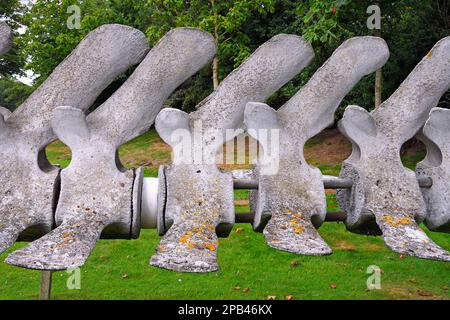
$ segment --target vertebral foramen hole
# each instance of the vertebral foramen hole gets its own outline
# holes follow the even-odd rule
[[[56,140],[48,145],[40,152],[38,161],[40,167],[43,171],[47,171],[52,166],[58,166],[62,168],[66,167],[70,164],[72,157],[72,153],[70,148],[59,140]]]

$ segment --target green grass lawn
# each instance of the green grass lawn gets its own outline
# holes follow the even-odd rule
[[[254,233],[249,225],[236,225],[229,238],[221,239],[218,253],[221,270],[211,274],[187,274],[177,273],[149,266],[148,262],[159,241],[155,230],[144,230],[139,240],[101,240],[93,253],[81,270],[81,290],[69,290],[66,285],[69,275],[65,272],[54,272],[52,299],[266,299],[271,295],[281,300],[291,295],[294,299],[450,299],[450,264],[401,256],[387,249],[380,237],[370,237],[353,234],[346,231],[343,223],[325,223],[319,231],[325,240],[333,249],[333,255],[326,257],[316,257],[300,256],[271,249],[266,245],[262,234]],[[155,133],[151,132],[122,147],[120,151],[121,158],[126,165],[143,165],[147,175],[156,175],[158,166],[170,157],[170,150],[163,146]],[[13,267],[0,263],[0,299],[37,299],[41,272]],[[70,152],[63,144],[55,143],[47,149],[47,155],[53,162],[65,166],[69,163]],[[381,290],[368,290],[366,284],[368,276],[367,267],[377,265],[382,269]],[[450,235],[427,232],[434,241],[445,248],[450,249]],[[319,166],[324,173],[336,175],[339,171],[339,165]],[[339,210],[334,194],[327,194],[329,211]],[[249,193],[243,189],[235,192],[236,200],[246,199]],[[236,205],[236,212],[248,212],[248,205]],[[6,253],[0,255],[2,261],[8,253],[26,244],[18,243]],[[415,165],[415,159],[405,159],[409,166]]]
[[[407,257],[401,257],[387,249],[380,238],[355,235],[345,231],[344,224],[326,223],[319,231],[335,252],[329,257],[314,257],[300,256],[275,250],[265,245],[263,236],[252,231],[249,225],[237,225],[229,238],[221,239],[218,253],[221,270],[215,273],[205,274],[189,274],[177,273],[156,268],[148,265],[148,261],[155,249],[159,239],[154,230],[147,230],[143,232],[140,239],[131,241],[101,240],[93,254],[81,270],[81,290],[69,290],[66,285],[69,275],[63,271],[54,274],[52,299],[266,299],[269,295],[282,299],[289,295],[296,299],[450,299],[450,264]],[[0,299],[36,299],[39,287],[40,272],[0,264]],[[381,281],[381,290],[367,290],[366,283],[367,277],[366,270],[369,265],[377,265],[383,270]],[[429,235],[439,244],[446,248],[450,248],[450,240],[448,235],[434,233]],[[21,243],[15,245],[13,249],[21,248]],[[4,259],[7,255],[3,254],[0,258]]]

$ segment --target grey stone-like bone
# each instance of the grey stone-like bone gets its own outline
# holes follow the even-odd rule
[[[69,107],[60,107],[55,110],[52,126],[57,136],[71,148],[73,156],[70,165],[61,172],[61,193],[56,212],[58,227],[40,239],[13,253],[7,259],[8,263],[33,269],[56,270],[80,267],[87,260],[102,232],[113,238],[130,238],[138,236],[140,228],[140,200],[139,189],[143,174],[122,168],[117,158],[117,150],[120,145],[136,137],[149,129],[164,102],[176,88],[211,60],[217,51],[213,37],[200,29],[178,28],[167,33],[147,55],[127,81],[102,105],[86,118],[82,111]]]
[[[6,53],[11,49],[12,45],[12,31],[10,27],[5,23],[7,22],[0,21],[0,55],[2,55]]]
[[[441,108],[433,108],[427,121],[423,129],[423,135],[418,136],[425,144],[427,148],[427,154],[424,160],[418,163],[416,170],[417,177],[431,177],[433,181],[431,188],[421,188],[427,208],[427,214],[424,222],[429,229],[433,231],[450,233],[450,110]]]
[[[208,272],[218,270],[217,257],[218,243],[216,229],[219,225],[232,226],[234,221],[233,183],[231,173],[221,172],[215,164],[215,156],[218,149],[231,136],[225,137],[225,129],[237,129],[243,127],[243,114],[246,103],[250,101],[263,101],[293,77],[308,64],[313,55],[311,48],[302,38],[291,35],[279,35],[274,37],[259,48],[237,69],[230,74],[210,96],[200,103],[197,110],[189,115],[179,110],[169,109],[162,110],[156,120],[156,128],[162,138],[174,148],[177,142],[172,140],[174,131],[181,128],[193,136],[203,136],[201,145],[191,146],[193,154],[203,153],[203,162],[197,162],[192,159],[186,159],[185,164],[177,164],[177,158],[165,171],[167,188],[166,219],[173,221],[173,225],[165,235],[157,249],[157,253],[150,260],[151,265],[181,272]],[[218,135],[208,135],[208,130],[214,130]],[[201,123],[201,129],[196,125]]]
[[[348,229],[355,232],[369,234],[382,234],[386,245],[396,252],[417,257],[441,260],[450,260],[450,254],[431,241],[416,223],[424,220],[426,216],[426,207],[414,172],[403,166],[400,157],[401,146],[416,134],[424,124],[432,107],[436,106],[440,98],[450,88],[450,36],[438,42],[416,67],[391,97],[375,110],[370,113],[359,107],[351,106],[347,108],[339,125],[340,131],[351,140],[353,147],[352,155],[344,162],[340,177],[353,179],[353,190],[338,190],[339,205],[349,214],[346,223]]]
[[[101,92],[118,76],[131,66],[140,62],[148,50],[148,45],[144,35],[139,31],[129,27],[117,25],[105,25],[91,32],[64,61],[60,64],[43,84],[16,110],[0,124],[0,162],[2,166],[0,173],[0,181],[2,185],[2,196],[0,200],[0,252],[4,251],[14,243],[21,232],[33,226],[33,234],[42,235],[50,231],[54,225],[54,198],[57,187],[58,169],[49,165],[45,157],[44,149],[47,144],[56,138],[51,128],[50,120],[53,110],[60,105],[69,104],[78,109],[85,110],[89,108]]]
[[[268,245],[276,249],[299,254],[314,255],[331,255],[331,250],[316,230],[323,222],[326,216],[326,199],[321,170],[309,165],[303,155],[304,144],[312,137],[319,133],[333,122],[335,111],[343,99],[362,77],[371,73],[383,66],[389,57],[389,49],[383,39],[374,37],[357,37],[344,42],[296,95],[277,111],[264,104],[248,103],[245,112],[245,122],[250,135],[261,142],[264,152],[256,169],[259,179],[259,188],[256,198],[252,196],[252,209],[255,213],[254,229],[258,231],[268,222],[263,231]],[[265,166],[275,165],[267,157],[266,150],[270,149],[270,140],[265,141],[260,138],[267,134],[261,130],[279,129],[279,157],[276,172],[264,173]]]

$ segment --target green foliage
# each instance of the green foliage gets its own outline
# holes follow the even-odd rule
[[[39,76],[37,82],[42,83],[50,74],[57,65],[64,60],[84,37],[88,33],[102,24],[110,22],[111,13],[106,6],[105,1],[99,0],[88,0],[84,1],[72,0],[63,0],[59,1],[47,0],[37,0],[31,8],[26,13],[22,19],[28,28],[25,34],[21,39],[24,45],[23,55],[33,57],[28,63],[26,67],[31,70]],[[67,12],[67,8],[72,5],[78,5],[82,11],[81,29],[69,29],[67,26],[67,21],[70,16]]]
[[[272,10],[275,0],[243,0],[234,2],[226,1],[180,1],[150,0],[145,2],[134,0],[121,1],[117,0],[86,0],[82,1],[72,0],[64,0],[57,2],[50,0],[37,0],[33,6],[26,11],[23,19],[28,28],[26,33],[21,38],[21,42],[24,46],[22,56],[32,57],[26,67],[39,76],[36,81],[36,85],[42,83],[59,63],[69,54],[88,32],[105,23],[120,23],[135,27],[146,33],[151,44],[155,44],[166,32],[175,27],[197,27],[209,31],[216,36],[219,48],[218,56],[221,62],[219,77],[223,78],[244,60],[253,50],[251,38],[244,33],[243,24],[256,15],[262,15]],[[168,104],[173,107],[178,107],[188,111],[192,110],[195,105],[210,93],[212,89],[211,78],[211,71],[204,69],[197,78],[192,79],[179,90],[169,99]],[[81,10],[81,29],[69,29],[66,24],[69,16],[66,9],[75,3]],[[111,94],[111,90],[106,91]]]
[[[0,79],[0,106],[4,107],[12,111],[24,101],[29,95],[33,90],[33,88],[22,83],[18,81],[10,79]]]
[[[25,62],[25,58],[19,53],[22,49],[18,41],[14,41],[12,49],[6,54],[0,57],[0,106],[4,107],[12,111],[25,100],[32,91],[32,88],[24,84],[13,79],[13,76],[20,76],[24,75],[23,69]],[[18,33],[17,31],[21,24],[22,18],[20,13],[26,9],[19,0],[2,0],[0,3],[0,20],[5,21],[12,29],[17,40]]]
[[[268,35],[284,32],[300,34],[312,43],[316,54],[315,61],[288,85],[273,96],[270,101],[276,108],[288,99],[307,82],[317,68],[321,66],[336,48],[344,41],[353,36],[359,36],[372,35],[372,31],[367,28],[366,23],[368,16],[365,9],[377,2],[381,8],[382,22],[381,36],[385,39],[389,46],[391,55],[389,60],[383,68],[382,96],[385,100],[394,92],[415,66],[437,41],[450,34],[450,12],[448,0],[440,0],[431,2],[418,0],[396,1],[380,1],[362,0],[358,1],[340,0],[310,0],[301,2],[296,8],[291,5],[292,1],[278,1],[280,5],[275,25],[269,24],[271,31]],[[362,79],[347,96],[341,104],[336,114],[337,119],[341,117],[347,105],[356,104],[369,110],[373,110],[374,102],[374,74]],[[441,99],[440,106],[445,107],[450,107],[450,91]]]
[[[20,21],[20,12],[24,10],[24,7],[19,0],[2,0],[0,3],[0,20],[5,21],[9,24],[12,29],[16,29],[19,27]]]
[[[14,41],[12,49],[6,54],[0,57],[0,78],[9,77],[13,75],[23,75],[23,67],[25,63],[25,60],[23,56],[19,54],[21,48],[20,44]],[[17,31],[21,24],[22,17],[21,17],[20,13],[24,11],[24,7],[19,0],[2,0],[0,3],[0,20],[4,21],[11,27],[14,32],[17,38],[18,35]]]
[[[254,46],[245,26],[249,21],[273,12],[275,0],[243,0],[237,1],[215,0],[197,0],[193,1],[179,0],[170,1],[160,0],[147,0],[146,7],[149,11],[151,23],[147,29],[146,33],[152,44],[159,40],[166,32],[175,27],[195,27],[210,32],[214,37],[218,46],[217,58],[220,63],[218,78],[223,79],[235,68],[239,66],[253,51]],[[211,92],[211,73],[202,72],[202,77],[192,81],[189,90],[179,90],[169,102],[176,102],[175,106],[181,107],[186,111],[192,110],[194,106]]]
[[[337,41],[340,34],[345,30],[338,24],[338,9],[345,4],[345,2],[324,0],[320,1],[314,0],[309,0],[301,3],[297,8],[297,15],[302,21],[304,25],[302,36],[307,40],[313,43],[319,42],[322,43],[333,43]]]
[[[0,56],[0,78],[16,76],[24,76],[23,68],[25,63],[25,59],[18,53],[20,49],[17,43],[13,43],[13,46],[9,52],[2,56]]]
[[[89,31],[104,23],[119,23],[132,26],[145,32],[151,44],[156,43],[170,28],[186,26],[202,28],[214,35],[218,43],[219,79],[223,79],[238,66],[260,45],[276,34],[289,33],[300,35],[312,43],[316,56],[312,64],[269,99],[269,103],[277,109],[300,89],[343,41],[353,36],[371,35],[372,31],[367,29],[366,23],[368,16],[365,9],[375,1],[367,0],[354,1],[346,0],[242,0],[236,1],[214,0],[94,0],[36,0],[34,5],[28,8],[21,6],[18,0],[4,0],[0,6],[0,18],[5,17],[15,24],[19,21],[28,27],[26,34],[17,37],[16,51],[0,60],[0,73],[4,75],[19,74],[23,69],[24,58],[29,58],[26,68],[39,75],[35,84],[41,84],[52,71],[74,48]],[[417,0],[395,1],[379,0],[382,16],[382,27],[381,34],[391,49],[391,58],[383,69],[383,99],[389,97],[432,46],[440,39],[450,33],[450,16],[448,0],[425,1]],[[170,106],[189,111],[212,91],[212,69],[206,66],[198,75],[189,80],[174,93],[166,103]],[[348,104],[357,104],[369,110],[374,106],[374,75],[365,78],[347,95],[337,112],[338,119]],[[81,8],[81,29],[68,30],[66,23],[68,18],[67,7],[75,3]],[[100,100],[106,99],[127,77],[129,72],[103,94]],[[446,93],[439,106],[449,107],[450,93]],[[10,66],[2,65],[6,59]]]
[[[166,103],[171,107],[180,109],[186,111],[192,111],[194,106],[199,102],[206,98],[209,93],[213,91],[213,86],[211,80],[211,70],[209,67],[205,67],[200,73],[187,80],[180,88],[171,95]]]

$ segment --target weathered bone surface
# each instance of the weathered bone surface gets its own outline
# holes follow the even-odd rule
[[[225,129],[235,129],[243,127],[243,116],[246,103],[250,101],[263,101],[305,67],[313,57],[313,50],[303,39],[292,35],[278,35],[264,44],[236,70],[229,75],[212,94],[199,104],[198,110],[189,115],[179,110],[165,109],[157,116],[156,128],[162,138],[175,149],[177,147],[176,130],[181,129],[195,138],[189,146],[192,158],[181,155],[179,159],[174,158],[174,163],[165,169],[165,175],[167,187],[166,219],[174,222],[168,230],[157,249],[157,253],[151,259],[150,264],[160,267],[182,272],[209,272],[218,270],[217,257],[218,242],[216,228],[231,226],[234,222],[233,183],[231,173],[221,172],[215,164],[215,156],[218,149],[227,140],[231,139],[236,135],[226,136]],[[194,158],[199,155],[203,158],[198,161]],[[196,137],[201,137],[202,141],[195,141]]]
[[[374,111],[370,113],[359,107],[349,106],[339,124],[340,129],[353,143],[353,154],[345,161],[340,176],[353,179],[354,185],[351,191],[338,190],[338,199],[342,209],[348,212],[346,224],[349,230],[360,233],[377,234],[381,232],[388,247],[397,252],[418,257],[441,260],[450,260],[450,254],[431,241],[416,223],[424,220],[426,216],[426,207],[414,172],[403,166],[400,157],[400,148],[409,139],[415,135],[424,124],[432,107],[436,106],[440,97],[450,88],[450,36],[438,42],[416,67],[393,95]]]
[[[102,232],[108,237],[119,238],[130,238],[138,236],[140,228],[140,185],[142,181],[142,174],[140,170],[136,172],[122,168],[117,158],[117,150],[120,145],[147,131],[167,98],[176,88],[211,60],[216,52],[215,42],[211,35],[201,30],[188,28],[179,28],[168,32],[148,54],[128,80],[101,106],[86,118],[80,110],[69,107],[60,107],[55,110],[52,126],[57,136],[71,148],[73,156],[70,165],[61,172],[61,193],[56,212],[57,228],[40,239],[13,253],[7,259],[8,263],[34,269],[59,270],[81,266],[89,256]]]
[[[421,189],[427,208],[427,214],[425,220],[426,225],[430,230],[450,233],[450,110],[441,108],[433,108],[423,130],[423,135],[418,136],[425,144],[427,148],[427,153],[426,158],[417,165],[415,174],[419,177],[431,177],[433,181],[432,188],[425,188]]]
[[[259,176],[259,188],[256,199],[251,200],[255,214],[254,230],[258,230],[270,219],[263,231],[268,245],[274,248],[294,253],[310,255],[331,255],[331,250],[316,230],[324,221],[326,214],[326,202],[325,191],[320,170],[309,165],[303,155],[304,144],[309,139],[320,132],[332,123],[335,111],[344,97],[362,77],[371,73],[383,66],[389,57],[389,50],[383,39],[374,37],[357,37],[344,42],[296,95],[277,111],[266,105],[250,102],[245,109],[245,123],[250,135],[259,140],[265,152],[256,170]],[[266,150],[270,149],[271,139],[266,139],[267,130],[279,130],[279,159],[269,160]]]
[[[11,49],[12,43],[12,31],[8,25],[4,22],[0,20],[0,55],[2,55],[6,53]]]
[[[2,195],[0,202],[0,252],[4,251],[15,242],[21,232],[32,227],[34,233],[41,235],[50,231],[54,224],[54,198],[57,188],[58,169],[49,165],[43,151],[46,145],[55,138],[50,122],[52,112],[57,106],[69,104],[78,109],[85,110],[89,108],[100,93],[119,75],[131,66],[141,61],[149,48],[144,35],[135,29],[118,25],[105,25],[91,32],[65,60],[59,65],[45,82],[12,114],[0,120],[0,130],[1,142],[0,152]]]

